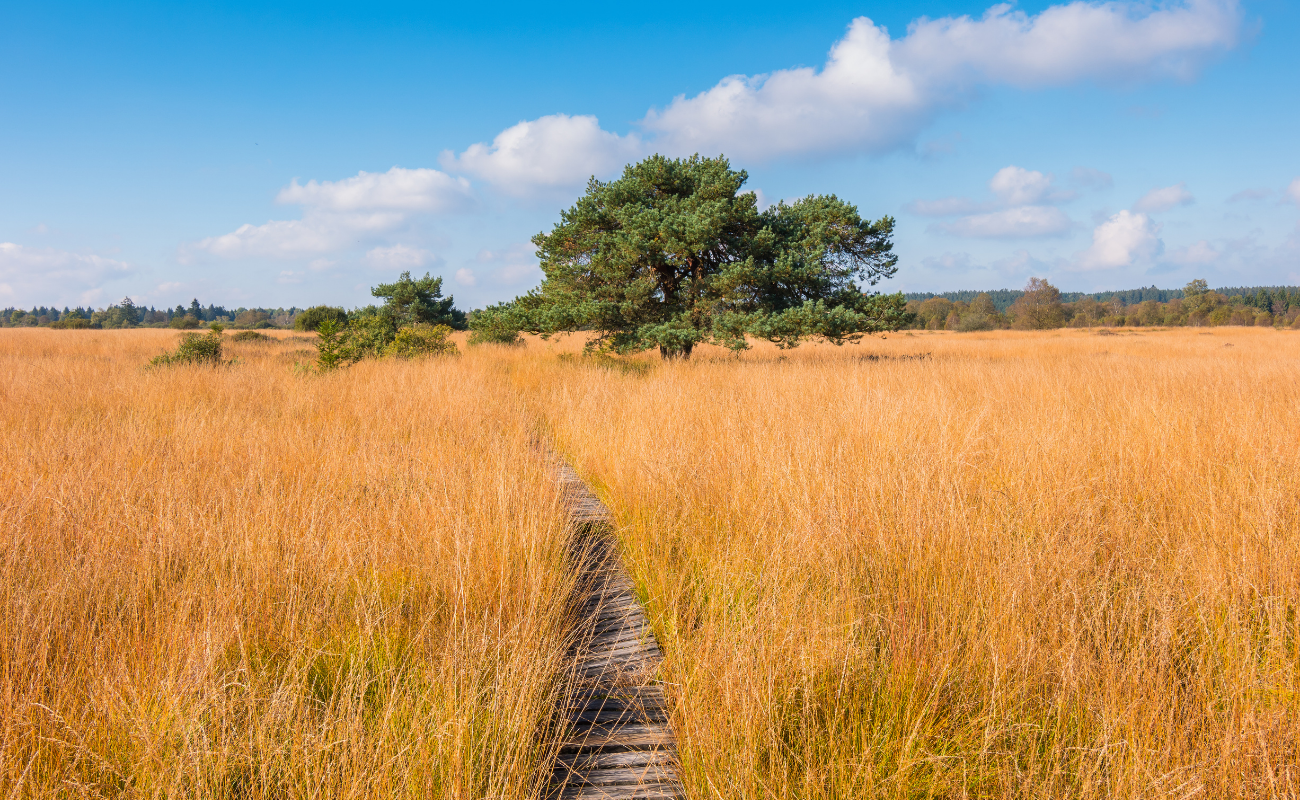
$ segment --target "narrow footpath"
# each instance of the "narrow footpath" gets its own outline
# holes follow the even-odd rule
[[[569,465],[557,462],[557,476],[566,491],[571,532],[570,556],[578,577],[574,614],[578,627],[575,643],[576,677],[560,711],[570,722],[553,775],[550,796],[562,800],[595,800],[599,798],[686,798],[680,778],[678,754],[663,691],[653,675],[663,656],[618,553],[609,512]]]

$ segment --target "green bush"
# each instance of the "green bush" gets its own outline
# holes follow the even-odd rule
[[[392,342],[387,345],[382,353],[386,356],[401,358],[413,358],[440,355],[450,355],[458,352],[455,343],[449,340],[452,328],[444,324],[434,325],[419,323],[412,326],[399,329]]]
[[[509,303],[501,303],[472,313],[469,318],[470,335],[468,341],[469,345],[490,344],[498,344],[512,346],[523,345],[523,340],[520,335],[521,324],[513,304]]]
[[[331,371],[343,365],[347,360],[347,348],[345,335],[335,320],[326,318],[320,322],[316,344],[318,352],[317,366],[320,371]]]
[[[168,327],[175,329],[195,329],[199,327],[199,321],[195,316],[187,314],[183,316],[176,316],[168,323]]]
[[[263,342],[270,341],[270,337],[252,330],[244,330],[237,333],[232,336],[232,341],[237,342]]]
[[[961,316],[957,325],[957,330],[964,332],[985,331],[992,330],[994,326],[988,315],[973,313],[969,313]]]
[[[258,327],[260,323],[267,322],[270,316],[266,313],[255,309],[253,310],[246,310],[236,315],[232,326],[240,328],[253,328]]]
[[[338,328],[342,328],[348,324],[348,315],[342,308],[325,306],[316,306],[299,313],[294,320],[294,329],[300,331],[318,331],[321,324],[327,320],[332,320]]]
[[[61,319],[50,324],[50,328],[61,329],[88,329],[91,325],[90,321],[78,313],[73,311]]]
[[[220,326],[215,326],[206,334],[184,333],[175,353],[164,353],[149,361],[150,366],[167,366],[185,364],[206,364],[216,366],[222,365],[222,330]]]

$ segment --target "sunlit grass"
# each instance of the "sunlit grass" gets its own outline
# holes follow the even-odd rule
[[[544,733],[564,663],[559,611],[564,592],[561,513],[546,466],[531,445],[536,432],[517,398],[504,390],[494,365],[472,357],[360,365],[343,373],[315,377],[291,369],[305,342],[226,344],[237,366],[142,369],[141,364],[176,340],[175,332],[6,331],[0,338],[0,569],[0,780],[8,796],[207,797],[534,797],[549,766]]]
[[[1101,337],[1085,333],[890,336],[852,349],[815,348],[658,365],[649,377],[596,368],[537,374],[538,393],[560,440],[616,511],[630,560],[664,640],[691,792],[698,797],[1293,797],[1300,789],[1300,692],[1300,337],[1287,332],[1230,330]]]
[[[564,673],[562,512],[538,441],[551,437],[613,507],[627,558],[668,655],[664,670],[692,798],[1293,797],[1300,793],[1300,334],[1262,329],[1214,330],[891,335],[853,347],[757,348],[738,358],[706,348],[687,363],[639,357],[633,367],[579,356],[580,338],[466,349],[451,359],[367,362],[324,376],[294,368],[314,355],[309,339],[226,344],[232,367],[141,368],[176,342],[175,332],[5,330],[0,341],[0,787],[8,797],[537,797],[546,771],[552,705]]]

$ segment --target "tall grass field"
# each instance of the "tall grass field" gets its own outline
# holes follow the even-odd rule
[[[457,357],[369,361],[323,376],[294,366],[315,356],[305,336],[225,345],[229,366],[143,367],[175,342],[175,332],[8,329],[0,333],[0,786],[4,797],[207,798],[543,798],[554,748],[553,707],[567,675],[564,507],[546,461],[545,444],[567,457],[614,511],[623,552],[667,657],[661,668],[691,798],[1300,798],[1300,333],[1262,328],[1216,329],[893,334],[850,346],[756,347],[738,357],[705,348],[687,361],[585,358],[578,339],[461,348]]]

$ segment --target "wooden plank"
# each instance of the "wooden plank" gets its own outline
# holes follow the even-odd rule
[[[580,731],[574,731],[560,743],[561,753],[598,750],[612,752],[626,750],[654,749],[675,750],[675,738],[670,730],[661,725],[632,723],[606,727],[598,725],[587,726]]]
[[[566,781],[571,785],[602,786],[609,787],[614,786],[661,785],[677,779],[677,769],[674,763],[614,769],[601,769],[582,771],[566,771]]]
[[[675,765],[677,761],[675,752],[663,750],[636,750],[618,752],[578,753],[561,755],[557,763],[564,768],[578,771],[598,769],[631,768],[650,766]]]
[[[557,795],[560,800],[673,800],[684,797],[680,785],[674,782],[656,785],[652,784],[624,787],[580,786],[566,787]]]
[[[598,798],[680,800],[686,796],[680,781],[675,739],[671,731],[668,701],[653,673],[664,656],[624,567],[614,537],[612,513],[590,492],[572,468],[559,462],[555,470],[563,488],[569,515],[571,569],[575,570],[576,586],[571,609],[574,638],[572,684],[558,709],[568,724],[553,774],[549,797],[591,800]]]

